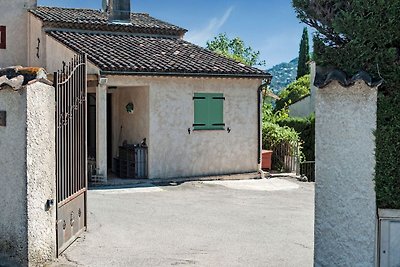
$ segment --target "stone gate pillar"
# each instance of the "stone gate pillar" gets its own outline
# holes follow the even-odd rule
[[[42,266],[56,257],[56,235],[55,231],[56,217],[55,200],[56,196],[55,173],[55,98],[54,89],[47,80],[32,80],[28,85],[22,86],[23,80],[32,79],[32,75],[43,70],[27,69],[12,69],[0,70],[0,224],[0,265],[13,266]],[[9,80],[7,76],[18,76]],[[26,74],[25,79],[22,74]]]
[[[376,226],[376,202],[374,185],[375,153],[375,142],[374,131],[376,130],[377,92],[378,83],[372,83],[370,77],[365,73],[360,73],[349,80],[343,72],[333,71],[316,79],[317,90],[316,103],[316,171],[315,198],[315,247],[314,266],[375,266]]]

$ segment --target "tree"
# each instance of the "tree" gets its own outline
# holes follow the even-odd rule
[[[309,67],[307,63],[310,59],[309,44],[309,40],[308,31],[306,27],[304,27],[299,51],[299,60],[297,70],[297,75],[296,79],[298,79],[303,76],[310,73]]]
[[[297,101],[303,97],[309,94],[310,94],[310,75],[306,75],[302,77],[288,85],[285,89],[282,90],[279,94],[280,99],[276,101],[275,110],[277,111],[281,110],[287,106]]]
[[[387,82],[400,79],[395,73],[399,67],[398,62],[400,58],[400,31],[397,29],[400,22],[400,1],[394,0],[384,0],[380,1],[372,0],[359,0],[347,1],[343,0],[339,1],[335,0],[293,0],[292,2],[299,19],[308,25],[316,29],[318,32],[314,37],[314,51],[315,59],[319,65],[332,65],[345,71],[352,73],[362,69],[374,75],[379,76],[377,65],[379,65],[381,73]],[[390,90],[388,86],[385,88]]]
[[[254,51],[250,46],[246,46],[243,40],[238,37],[231,39],[224,33],[221,33],[212,40],[207,42],[206,46],[209,50],[217,53],[224,56],[238,61],[249,66],[260,65],[265,65],[265,61],[260,61],[260,51]]]
[[[361,69],[367,71],[375,77],[382,77],[385,82],[379,89],[378,98],[376,142],[376,165],[375,169],[376,173],[375,182],[378,207],[400,209],[400,168],[398,168],[398,160],[400,156],[400,111],[399,107],[400,97],[400,32],[398,28],[400,24],[400,1],[396,0],[293,0],[292,3],[299,19],[317,30],[318,34],[314,38],[314,60],[320,65],[330,65],[352,74]]]

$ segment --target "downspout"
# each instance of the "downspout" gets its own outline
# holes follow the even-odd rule
[[[263,88],[269,85],[272,79],[272,76],[270,76],[259,86],[257,91],[258,97],[258,102],[257,100],[258,108],[258,173],[260,174],[261,178],[265,178],[265,173],[262,169],[261,159],[262,157],[262,103],[262,94]]]

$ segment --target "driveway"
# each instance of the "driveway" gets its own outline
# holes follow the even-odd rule
[[[150,185],[143,187],[121,189],[91,190],[88,195],[89,217],[87,233],[70,247],[55,266],[297,266],[313,266],[313,240],[314,186],[309,183],[300,183],[291,179],[263,179],[261,180],[203,182],[190,182],[179,185],[158,187]]]

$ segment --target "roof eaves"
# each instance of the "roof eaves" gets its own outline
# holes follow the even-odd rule
[[[112,35],[129,36],[148,37],[161,38],[178,39],[177,35],[156,34],[148,33],[128,32],[103,31],[99,31],[93,32],[92,30],[82,29],[61,28],[55,27],[45,26],[44,28],[44,32],[46,33],[50,33],[55,31],[60,32],[82,33],[85,34],[101,34]]]
[[[187,77],[203,77],[226,78],[246,78],[263,79],[267,79],[273,77],[269,73],[259,74],[234,73],[212,73],[178,72],[144,72],[124,71],[100,71],[100,75],[119,75],[123,76],[127,75],[144,76],[164,76]]]
[[[307,94],[303,96],[297,100],[291,103],[289,106],[293,105],[311,96],[311,94]]]
[[[42,21],[44,27],[63,28],[76,29],[80,29],[97,31],[130,32],[146,33],[155,34],[167,34],[182,37],[188,30],[183,28],[161,20],[152,17],[147,14],[141,13],[132,13],[132,15],[140,15],[145,16],[151,20],[158,22],[161,26],[154,27],[150,26],[129,25],[117,24],[108,23],[101,20],[101,18],[95,23],[91,23],[83,21],[74,21],[50,19],[39,12],[37,12],[39,8],[45,8],[56,9],[60,12],[66,10],[70,11],[72,10],[77,11],[96,12],[100,12],[97,10],[88,9],[68,8],[37,7],[38,8],[30,9],[29,12],[36,17]]]

